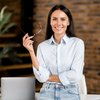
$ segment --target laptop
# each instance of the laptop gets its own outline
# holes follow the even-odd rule
[[[35,78],[33,77],[2,77],[1,80],[1,97],[2,99],[0,100],[35,100]]]

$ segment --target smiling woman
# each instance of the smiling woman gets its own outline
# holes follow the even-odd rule
[[[66,30],[67,30],[67,26],[69,25],[69,20],[67,15],[66,17],[66,14],[60,10],[57,10],[53,12],[51,16],[51,24],[52,30],[53,30],[55,34],[54,33],[55,41],[58,43],[60,43],[61,39],[64,35]]]
[[[46,34],[46,40],[39,44],[37,50],[37,55],[35,55],[32,37],[27,34],[23,37],[23,46],[28,50],[31,57],[34,74],[38,81],[43,83],[43,85],[40,91],[39,98],[39,100],[47,100],[45,99],[52,100],[57,100],[55,99],[64,100],[73,100],[80,100],[79,90],[79,86],[78,84],[80,81],[83,75],[84,61],[84,44],[83,40],[75,36],[74,29],[73,19],[71,13],[69,9],[63,5],[55,5],[50,11],[48,16]]]

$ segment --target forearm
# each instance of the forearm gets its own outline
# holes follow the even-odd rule
[[[53,82],[60,82],[59,76],[57,75],[51,75],[48,80],[48,81]]]
[[[29,51],[31,58],[33,67],[34,66],[38,71],[39,67],[39,64],[36,56],[35,55],[33,44],[34,41],[32,40],[33,36],[29,36],[28,33],[24,35],[26,36],[23,37],[23,46]]]
[[[38,70],[39,68],[39,63],[36,56],[34,50],[33,52],[29,52],[31,57],[32,65],[33,66]]]

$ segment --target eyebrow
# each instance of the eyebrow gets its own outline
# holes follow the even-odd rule
[[[54,18],[59,18],[57,17],[51,17]],[[60,17],[63,18],[67,18],[65,17]]]

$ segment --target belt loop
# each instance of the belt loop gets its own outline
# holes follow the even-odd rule
[[[47,90],[49,87],[49,83],[47,83],[47,88],[46,86]]]
[[[48,83],[48,90],[50,88],[51,84],[52,83]]]

